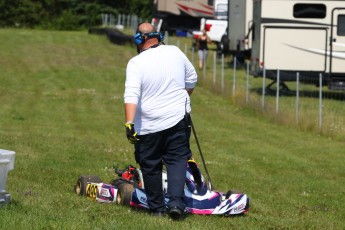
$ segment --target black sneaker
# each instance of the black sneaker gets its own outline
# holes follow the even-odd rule
[[[175,206],[174,206],[170,208],[169,211],[169,215],[172,219],[177,220],[181,218],[183,213],[182,210]]]

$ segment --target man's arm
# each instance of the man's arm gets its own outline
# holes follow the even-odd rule
[[[185,55],[183,55],[185,66],[185,88],[190,97],[195,87],[197,80],[198,77],[194,67],[192,64]]]
[[[137,136],[137,134],[139,133],[135,132],[134,125],[134,121],[137,105],[132,103],[125,103],[125,117],[126,121],[125,123],[126,131],[126,135],[128,140],[131,144],[135,144],[138,143],[139,140]]]
[[[128,123],[134,123],[135,116],[137,107],[137,104],[127,103],[125,103],[125,122]]]

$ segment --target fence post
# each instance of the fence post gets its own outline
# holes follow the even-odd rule
[[[222,54],[221,59],[222,59],[221,63],[222,61],[221,70],[222,68],[221,73],[221,84],[222,94],[224,91],[224,54]]]
[[[296,125],[298,128],[299,118],[299,72],[297,72],[296,75]]]
[[[277,80],[276,85],[277,83],[276,92],[276,112],[278,115],[279,109],[279,96],[280,80],[280,72],[281,71],[277,70]]]
[[[265,105],[265,86],[266,74],[266,70],[264,66],[263,68],[263,74],[262,89],[262,109],[264,109]]]
[[[203,65],[203,80],[205,80],[206,72],[206,50],[203,50],[203,57],[202,61]]]
[[[119,14],[118,17],[117,25],[121,25],[121,14]]]
[[[191,61],[194,66],[194,47],[192,47],[192,51],[190,52],[192,52],[191,57]]]
[[[234,68],[234,72],[233,75],[234,73],[233,80],[233,96],[235,96],[236,86],[236,69],[237,59],[235,55],[233,59],[234,65],[233,70]]]
[[[121,18],[122,22],[122,24],[125,28],[126,25],[125,23],[126,21],[126,15],[124,14],[123,13]]]
[[[319,78],[319,130],[321,133],[322,129],[322,73],[320,73]]]
[[[214,51],[213,54],[214,54],[213,57],[213,71],[214,69],[213,76],[213,85],[215,85],[216,79],[216,51]]]
[[[138,16],[136,15],[132,15],[131,24],[131,28],[133,32],[134,32],[138,23]]]
[[[247,64],[246,75],[246,104],[248,104],[249,100],[249,62],[245,63]]]
[[[178,39],[176,43],[176,46],[180,48],[180,40]]]
[[[164,37],[165,44],[169,45],[167,44],[169,44],[169,35],[167,31],[166,30]]]

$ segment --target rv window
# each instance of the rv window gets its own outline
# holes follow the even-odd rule
[[[227,17],[228,11],[228,5],[226,4],[218,4],[216,9],[215,10],[215,16],[223,16]]]
[[[338,15],[338,20],[337,35],[340,36],[345,36],[345,15]]]
[[[326,16],[326,6],[323,4],[295,4],[294,6],[293,13],[295,18],[325,18]]]

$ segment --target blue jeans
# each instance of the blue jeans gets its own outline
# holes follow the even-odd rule
[[[191,132],[189,121],[182,119],[178,124],[168,129],[155,133],[139,136],[140,141],[135,146],[135,158],[141,169],[143,176],[145,190],[147,197],[147,202],[150,210],[156,212],[165,211],[164,198],[162,183],[162,176],[163,162],[166,167],[168,179],[168,189],[167,194],[169,199],[168,208],[175,206],[182,210],[184,210],[186,206],[184,202],[184,188],[185,182],[187,161],[192,156],[189,145],[189,140]]]

